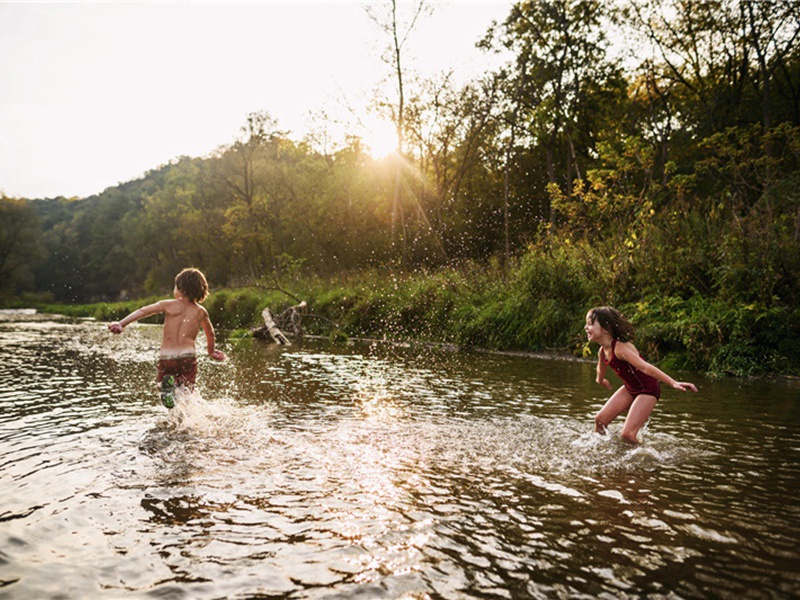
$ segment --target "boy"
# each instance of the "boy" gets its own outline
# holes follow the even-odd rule
[[[175,299],[160,301],[138,309],[120,321],[110,324],[108,330],[119,335],[127,325],[140,319],[157,314],[165,314],[163,333],[158,363],[157,382],[160,386],[162,403],[168,408],[174,407],[174,389],[178,386],[184,386],[192,390],[196,380],[197,370],[197,361],[195,351],[195,340],[201,327],[206,335],[208,355],[215,360],[222,361],[226,359],[225,354],[215,348],[215,333],[207,312],[200,304],[208,296],[208,283],[202,272],[191,267],[183,270],[175,277],[173,294]]]

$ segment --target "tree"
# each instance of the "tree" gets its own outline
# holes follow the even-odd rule
[[[586,163],[591,157],[595,135],[594,124],[595,112],[587,109],[593,102],[593,98],[601,94],[608,81],[618,77],[619,69],[607,57],[604,28],[610,16],[605,4],[596,0],[557,0],[545,2],[526,0],[516,4],[504,23],[492,28],[483,43],[484,48],[506,49],[514,54],[514,63],[508,67],[506,93],[512,94],[507,119],[514,124],[514,138],[544,150],[547,179],[551,185],[564,185],[568,192],[574,178],[581,179],[585,173]],[[552,222],[555,214],[550,210],[548,220]]]
[[[491,215],[496,209],[497,190],[492,188],[495,179],[487,174],[495,133],[495,110],[498,102],[499,90],[496,78],[489,76],[475,81],[459,88],[454,87],[449,76],[423,82],[421,92],[410,99],[407,122],[409,158],[416,160],[417,199],[422,222],[421,229],[430,232],[435,246],[430,254],[440,254],[444,259],[468,257],[473,241],[479,240],[483,256],[493,245],[478,231],[495,220]],[[485,183],[477,194],[474,185],[478,179]]]
[[[27,201],[8,197],[0,193],[0,291],[15,293],[21,289],[31,288],[33,284],[32,277],[32,270],[43,256],[40,225],[37,215]]]
[[[368,14],[381,30],[389,36],[390,42],[388,50],[384,56],[384,61],[391,67],[396,87],[396,102],[386,101],[382,106],[389,111],[396,130],[397,138],[396,154],[393,158],[395,162],[395,181],[392,202],[391,239],[394,245],[396,238],[397,223],[400,219],[402,246],[401,260],[404,265],[408,259],[408,238],[401,194],[404,188],[403,175],[403,161],[405,146],[406,124],[406,88],[404,60],[404,47],[420,16],[430,11],[425,0],[415,0],[412,5],[409,18],[403,19],[398,13],[398,0],[388,0],[383,14],[379,14],[378,9],[374,7],[367,7]]]
[[[663,68],[658,71],[661,77],[671,83],[660,84],[662,88],[673,87],[680,90],[680,94],[672,94],[678,100],[683,127],[695,129],[699,135],[710,135],[727,127],[760,120],[765,132],[775,123],[775,92],[793,99],[796,105],[800,81],[791,72],[800,29],[800,5],[792,0],[778,0],[759,2],[748,0],[630,0],[633,29],[643,32],[652,44]],[[791,100],[779,104],[793,104]]]
[[[223,227],[233,258],[231,265],[237,275],[256,278],[273,267],[276,254],[274,245],[280,218],[281,202],[279,174],[275,172],[276,162],[280,158],[282,145],[289,143],[277,127],[277,121],[264,111],[250,114],[241,130],[242,135],[232,145],[220,147],[212,161],[213,177],[216,193],[220,202],[225,205],[225,221]]]
[[[201,266],[208,277],[217,283],[225,283],[230,267],[229,244],[222,234],[223,210],[214,191],[210,175],[209,159],[196,159],[185,157],[172,164],[162,178],[157,189],[143,198],[142,210],[123,218],[125,248],[134,259],[128,273],[143,283],[147,292],[161,292],[168,290],[175,275],[182,268],[193,265]]]

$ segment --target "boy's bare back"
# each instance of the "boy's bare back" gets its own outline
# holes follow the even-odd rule
[[[163,359],[186,354],[195,354],[195,341],[201,327],[205,334],[209,356],[215,360],[221,361],[226,359],[225,353],[216,349],[215,332],[206,309],[200,305],[208,293],[208,286],[204,276],[198,269],[186,268],[176,276],[173,292],[174,299],[164,300],[139,308],[118,322],[108,324],[108,330],[119,335],[128,324],[156,314],[164,314],[165,316],[160,354]]]
[[[160,352],[161,357],[172,357],[185,354],[195,354],[195,342],[201,327],[206,335],[209,355],[215,360],[225,360],[225,354],[215,348],[215,333],[206,309],[193,301],[181,297],[173,300],[163,300],[136,310],[120,322],[110,324],[108,328],[113,333],[120,334],[128,323],[150,316],[163,313],[165,317]]]
[[[161,356],[171,356],[195,352],[195,341],[201,327],[209,322],[207,311],[202,306],[184,298],[184,299],[165,300],[159,303],[163,305],[162,309],[165,316],[161,349]]]

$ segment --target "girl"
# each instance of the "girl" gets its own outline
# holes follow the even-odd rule
[[[634,444],[638,443],[637,434],[648,419],[660,396],[660,381],[675,389],[697,391],[696,385],[686,382],[678,382],[662,371],[644,360],[631,342],[634,335],[634,328],[624,316],[612,307],[596,307],[587,312],[585,329],[589,342],[597,342],[599,346],[596,381],[608,389],[612,389],[610,382],[605,377],[607,366],[611,367],[622,380],[624,385],[615,392],[595,417],[596,431],[604,434],[609,423],[627,409],[628,413],[621,432],[622,439]]]

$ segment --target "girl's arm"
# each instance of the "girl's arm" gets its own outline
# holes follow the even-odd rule
[[[697,393],[697,388],[693,383],[685,382],[679,382],[674,379],[655,366],[642,359],[635,347],[630,342],[622,343],[621,342],[616,345],[615,352],[618,358],[627,362],[644,373],[653,377],[675,389],[683,391],[691,390]]]
[[[134,311],[120,321],[108,325],[108,329],[113,333],[120,334],[127,325],[146,317],[165,312],[167,301],[162,300],[153,304],[142,307]]]
[[[603,386],[610,390],[612,387],[610,383],[605,377],[607,366],[603,358],[603,350],[601,346],[598,353],[598,361],[596,369],[596,381],[599,385]]]

